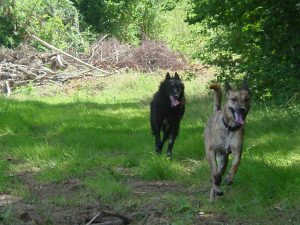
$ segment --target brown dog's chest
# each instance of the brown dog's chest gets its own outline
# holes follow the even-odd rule
[[[239,134],[236,132],[227,132],[227,134],[223,140],[224,144],[224,151],[228,154],[232,152],[233,149],[233,152],[236,148],[237,149],[240,144]]]
[[[222,152],[227,154],[232,153],[232,152],[238,150],[236,149],[240,149],[242,143],[242,139],[240,131],[230,132],[229,133],[226,129],[218,138],[211,143],[215,143],[214,147],[213,148],[217,151]]]

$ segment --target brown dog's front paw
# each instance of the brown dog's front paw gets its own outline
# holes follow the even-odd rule
[[[227,178],[224,180],[224,184],[228,185],[232,185],[233,184],[233,180],[229,178]]]
[[[210,202],[214,202],[214,201],[216,198],[216,196],[223,196],[224,194],[224,192],[220,190],[217,186],[213,187],[212,188],[210,194]]]
[[[216,196],[215,192],[215,188],[213,187],[212,186],[210,193],[210,203],[213,203],[215,200]]]

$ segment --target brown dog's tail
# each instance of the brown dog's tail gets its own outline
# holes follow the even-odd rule
[[[214,90],[214,112],[218,110],[221,110],[221,102],[222,96],[221,85],[216,83],[213,83],[209,85],[209,88]]]

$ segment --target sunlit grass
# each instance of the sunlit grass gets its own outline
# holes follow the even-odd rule
[[[158,75],[124,74],[95,82],[105,87],[92,96],[87,93],[88,87],[71,95],[58,94],[48,97],[40,97],[37,89],[32,89],[30,93],[21,91],[11,98],[0,98],[0,151],[1,155],[0,166],[0,193],[17,193],[22,190],[12,175],[33,172],[40,182],[58,182],[75,177],[82,179],[85,187],[107,202],[112,202],[128,198],[134,201],[131,191],[126,182],[126,175],[116,172],[118,168],[126,168],[134,178],[148,180],[171,180],[200,191],[194,196],[201,202],[200,206],[190,209],[192,203],[183,196],[177,198],[168,196],[165,200],[170,202],[172,206],[171,214],[182,214],[182,220],[175,216],[178,225],[183,221],[189,222],[192,215],[198,211],[228,215],[232,222],[239,222],[241,218],[252,224],[262,224],[275,214],[274,207],[279,207],[286,211],[300,208],[300,138],[299,134],[300,106],[281,108],[273,106],[258,105],[253,102],[247,121],[243,158],[233,186],[221,186],[226,194],[211,206],[208,202],[210,184],[209,169],[204,156],[203,131],[206,122],[212,111],[212,95],[208,97],[200,80],[185,81],[187,99],[186,112],[181,124],[179,136],[175,143],[172,160],[165,158],[166,145],[161,156],[154,155],[154,139],[151,134],[149,120],[149,103],[162,78]],[[68,204],[68,201],[53,199],[54,203],[60,205]],[[93,175],[88,175],[91,170]]]
[[[184,177],[187,173],[187,172],[183,165],[181,165],[177,162],[174,162],[168,158],[159,156],[157,156],[152,153],[147,158],[142,160],[140,164],[140,175],[143,179],[150,180],[173,180],[180,179],[180,177]]]

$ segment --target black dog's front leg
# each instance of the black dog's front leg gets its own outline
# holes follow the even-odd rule
[[[160,133],[163,123],[163,119],[160,115],[156,115],[157,113],[158,112],[154,113],[151,116],[151,124],[153,133],[155,137],[155,149],[156,153],[160,154],[162,151],[162,144],[161,140]]]
[[[160,132],[157,132],[155,135],[155,149],[156,153],[160,154],[162,151],[162,145],[160,136]]]
[[[162,131],[163,131],[163,135],[161,143],[161,149],[162,149],[167,139],[169,138],[169,134],[167,129],[167,125],[165,124],[163,124]]]
[[[177,136],[172,134],[170,137],[170,139],[168,147],[166,154],[168,155],[166,156],[171,158],[172,156],[172,151],[175,141],[176,137]]]

